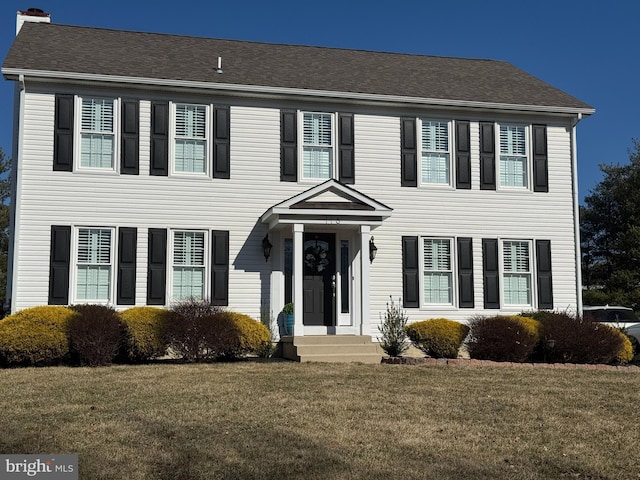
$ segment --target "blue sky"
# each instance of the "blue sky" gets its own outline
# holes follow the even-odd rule
[[[3,60],[15,34],[16,10],[38,7],[49,13],[54,23],[266,42],[298,44],[455,57],[484,58],[507,61],[595,107],[596,114],[578,125],[579,190],[581,200],[602,179],[598,164],[627,163],[633,138],[640,138],[640,90],[639,34],[640,2],[629,0],[539,0],[532,2],[459,0],[455,2],[430,2],[414,0],[399,2],[375,2],[356,0],[326,0],[320,3],[291,0],[217,2],[205,1],[162,2],[146,0],[130,1],[89,2],[77,0],[42,0],[26,3],[14,0],[3,0],[0,10],[0,55]],[[13,82],[1,80],[0,85],[0,147],[10,155],[11,149]]]

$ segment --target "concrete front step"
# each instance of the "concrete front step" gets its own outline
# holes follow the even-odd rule
[[[282,356],[288,359],[301,362],[317,362],[342,363],[349,362],[372,363],[380,363],[382,356],[376,344],[372,343],[370,336],[341,335],[329,335],[325,336],[285,337],[281,338]]]

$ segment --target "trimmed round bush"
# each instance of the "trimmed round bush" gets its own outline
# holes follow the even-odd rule
[[[124,327],[124,334],[121,347],[120,356],[123,360],[130,362],[141,362],[160,357],[166,353],[166,345],[163,336],[163,325],[168,314],[166,310],[155,307],[143,306],[141,307],[133,307],[118,313],[120,319]]]
[[[56,364],[62,361],[69,353],[68,329],[70,321],[78,315],[73,310],[62,306],[40,306],[22,310],[1,320],[0,321],[0,363],[9,366],[35,366]]]
[[[270,334],[268,328],[260,322],[247,315],[239,313],[225,311],[215,315],[215,321],[217,334],[216,343],[213,348],[217,357],[224,359],[237,359],[250,354],[257,354],[262,351],[269,345],[270,339]]]
[[[436,358],[456,358],[461,345],[469,331],[469,327],[465,324],[444,318],[437,318],[413,323],[405,327],[408,336],[415,347],[419,349],[428,356]]]
[[[549,362],[567,363],[604,364],[614,363],[625,357],[624,348],[624,339],[616,329],[604,324],[592,321],[588,318],[584,318],[565,312],[556,312],[540,311],[526,315],[533,315],[541,324],[540,334],[541,338],[540,347],[544,359]]]
[[[493,316],[491,317],[476,317],[471,320],[470,325],[469,339],[467,345],[470,357],[476,359],[515,362],[523,362],[531,358],[539,338],[539,323],[532,318],[520,316]]]
[[[98,366],[110,364],[118,352],[123,334],[123,327],[116,311],[111,306],[86,304],[88,305],[75,305],[70,308],[79,314],[71,320],[69,326],[69,338],[71,353],[81,364],[92,366]]]

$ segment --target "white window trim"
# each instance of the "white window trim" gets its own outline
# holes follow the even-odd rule
[[[74,143],[73,147],[74,151],[73,158],[74,172],[107,174],[112,173],[118,174],[120,170],[121,146],[121,98],[98,95],[75,95],[74,100]],[[114,104],[113,125],[114,132],[113,155],[113,168],[89,167],[81,166],[82,156],[82,100],[85,98],[113,100]]]
[[[419,267],[420,309],[458,309],[458,297],[457,274],[458,270],[456,244],[457,246],[456,237],[424,235],[420,237],[419,248]],[[450,242],[451,256],[451,286],[452,292],[451,299],[451,303],[426,303],[425,296],[424,276],[425,272],[424,265],[424,240],[447,240]]]
[[[197,177],[206,177],[210,176],[212,152],[211,126],[213,121],[211,104],[207,104],[188,102],[170,102],[169,117],[170,115],[169,126],[169,151],[170,175],[174,176]],[[177,171],[175,168],[175,152],[176,130],[176,105],[202,106],[205,107],[205,139],[206,144],[205,149],[204,172],[197,172]]]
[[[506,122],[495,122],[495,128],[496,162],[496,186],[497,190],[527,192],[532,190],[532,181],[533,169],[532,160],[533,156],[531,139],[532,133],[532,125],[524,123],[504,121]],[[519,187],[502,185],[500,180],[501,176],[501,159],[500,130],[501,126],[516,126],[525,128],[525,141],[526,163],[525,170],[527,178],[526,179],[525,186]]]
[[[416,125],[418,164],[418,170],[419,184],[421,187],[432,188],[441,188],[454,189],[455,168],[454,155],[453,149],[454,145],[454,126],[453,121],[440,118],[424,117],[417,117]],[[423,182],[422,171],[423,154],[422,143],[422,129],[424,121],[440,122],[447,123],[448,127],[448,144],[449,166],[449,176],[448,183],[431,183]]]
[[[116,302],[114,300],[116,279],[116,266],[115,264],[117,243],[116,234],[116,228],[108,226],[82,225],[72,226],[73,236],[70,264],[70,287],[72,303],[77,304],[89,304],[112,305]],[[111,230],[110,260],[110,283],[108,299],[79,299],[77,286],[78,274],[79,231],[83,229],[100,230]]]
[[[534,247],[535,243],[533,239],[514,238],[501,238],[498,243],[499,263],[500,299],[502,308],[507,310],[511,309],[520,311],[524,308],[537,308],[537,300],[536,261]],[[505,290],[504,251],[504,242],[527,242],[529,250],[529,259],[530,291],[530,304],[506,304],[505,299]]]
[[[337,120],[338,112],[310,110],[298,110],[297,121],[298,166],[298,178],[300,183],[318,184],[330,179],[338,179],[337,169],[338,167],[338,153]],[[310,178],[304,177],[304,114],[316,114],[331,115],[332,121],[332,126],[331,130],[332,138],[332,157],[331,174],[329,178]]]
[[[168,261],[167,268],[166,297],[169,303],[178,302],[184,300],[173,296],[174,259],[174,246],[175,234],[178,232],[186,232],[203,233],[204,242],[203,246],[204,250],[203,267],[204,271],[203,294],[203,299],[210,299],[210,263],[209,259],[210,253],[210,234],[209,230],[188,228],[174,228],[170,230],[167,248],[167,257]]]

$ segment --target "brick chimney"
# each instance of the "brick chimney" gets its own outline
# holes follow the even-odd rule
[[[29,8],[25,11],[17,11],[16,31],[16,35],[18,34],[22,26],[25,22],[46,23],[50,23],[51,19],[49,14],[38,8]]]

